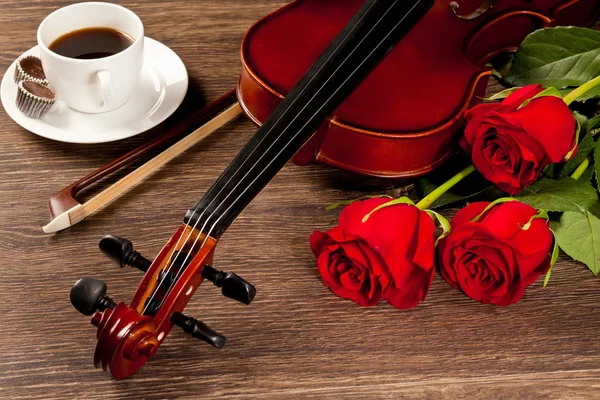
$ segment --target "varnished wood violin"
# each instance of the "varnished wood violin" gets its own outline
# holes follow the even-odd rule
[[[220,237],[247,205],[294,155],[297,162],[319,161],[356,172],[383,177],[404,177],[422,174],[441,164],[452,151],[462,114],[482,92],[491,70],[483,65],[496,54],[516,46],[533,28],[559,23],[587,24],[599,8],[597,1],[461,0],[298,0],[256,23],[244,40],[242,52],[244,68],[238,87],[238,99],[244,111],[261,127],[197,204],[186,213],[184,222],[152,262],[133,250],[131,241],[108,235],[100,243],[100,248],[121,266],[130,265],[145,271],[145,275],[130,304],[116,303],[106,296],[106,285],[92,278],[82,278],[72,289],[71,302],[84,315],[93,315],[92,322],[98,328],[95,364],[120,379],[131,375],[153,356],[174,326],[217,347],[224,346],[225,338],[202,323],[181,313],[205,278],[222,288],[224,295],[249,305],[256,293],[253,286],[235,274],[218,271],[211,266],[215,247]]]

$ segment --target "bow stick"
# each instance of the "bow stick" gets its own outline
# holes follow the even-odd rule
[[[97,211],[103,208],[140,183],[163,166],[191,147],[241,114],[242,110],[236,100],[235,91],[231,91],[218,100],[187,118],[163,135],[121,157],[110,164],[97,170],[53,195],[49,200],[49,207],[52,220],[42,229],[46,233],[54,233],[72,226]],[[101,179],[131,163],[150,151],[183,134],[192,126],[197,126],[199,123],[203,125],[123,178],[113,184],[86,202],[80,203],[75,199],[75,195],[80,191]]]

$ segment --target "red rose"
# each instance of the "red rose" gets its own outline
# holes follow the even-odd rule
[[[557,97],[547,96],[534,99],[527,105],[519,109],[524,102],[543,91],[540,85],[532,85],[517,90],[500,103],[484,104],[475,107],[466,113],[467,126],[460,146],[469,153],[475,166],[485,178],[509,194],[517,194],[537,180],[544,168],[549,164],[563,161],[565,157],[575,146],[576,121],[565,102]]]
[[[311,249],[317,258],[318,269],[326,286],[341,297],[350,299],[365,307],[373,306],[384,298],[396,308],[405,309],[414,307],[426,297],[433,278],[434,270],[435,244],[434,236],[435,226],[430,216],[413,205],[401,204],[383,208],[374,213],[363,224],[362,219],[374,209],[390,200],[379,198],[353,203],[345,208],[340,216],[339,225],[327,232],[314,232],[310,238]]]
[[[483,212],[489,203],[485,202],[473,203],[458,212],[451,222],[452,228],[450,235],[440,241],[438,248],[438,263],[442,277],[453,287],[461,290],[470,297],[481,302],[503,306],[507,306],[520,300],[524,294],[524,289],[548,270],[551,258],[549,254],[553,239],[547,220],[538,218],[531,221],[531,217],[537,214],[536,210],[528,205],[517,201],[513,201],[494,206],[475,222],[470,222]],[[532,225],[525,229],[530,220]]]

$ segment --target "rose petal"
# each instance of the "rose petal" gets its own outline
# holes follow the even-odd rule
[[[527,100],[535,96],[540,93],[544,90],[541,84],[533,84],[524,87],[510,94],[507,98],[503,100],[501,104],[508,110],[516,110],[520,106]]]
[[[531,265],[538,265],[533,268],[529,268],[525,265],[524,260],[520,260],[521,271],[523,280],[525,286],[528,286],[532,284],[542,275],[546,274],[550,267],[551,260],[551,256],[549,254],[540,264],[535,261],[531,262]]]
[[[329,243],[323,250],[317,259],[317,267],[324,283],[331,291],[340,297],[350,299],[364,307],[370,307],[375,305],[381,300],[383,293],[379,280],[363,265],[359,262],[354,261],[347,257],[346,251],[357,244],[349,244]],[[351,250],[350,253],[356,253]]]
[[[391,277],[389,271],[389,269],[387,265],[380,254],[376,251],[372,249],[362,240],[358,240],[356,243],[360,250],[364,253],[365,257],[369,259],[372,272],[378,279],[383,290],[385,290],[389,285],[391,281]]]
[[[309,238],[311,250],[317,258],[323,250],[323,248],[329,244],[339,242],[344,240],[341,229],[337,226],[326,232],[314,231]]]
[[[398,309],[408,309],[416,307],[421,302],[425,300],[432,282],[433,281],[434,269],[426,270],[418,268],[413,270],[409,278],[402,287],[398,287],[391,285],[384,294],[384,298],[393,306]]]
[[[524,203],[517,201],[513,201],[498,205],[491,210],[483,219],[481,223],[489,228],[495,235],[498,238],[509,242],[516,251],[524,255],[530,255],[538,253],[548,253],[552,242],[552,235],[547,222],[542,219],[535,219],[531,221],[531,225],[527,231],[522,229],[531,219],[538,212],[534,208]]]
[[[503,109],[505,107],[500,103],[482,103],[468,110],[465,114],[465,119],[470,122],[476,119],[483,119],[492,112],[497,112]]]
[[[499,306],[508,306],[520,301],[524,294],[525,286],[522,279],[519,278],[513,282],[510,289],[506,294],[506,295],[500,298],[490,298],[488,301],[489,304],[493,304]]]
[[[454,269],[455,263],[455,256],[453,252],[454,248],[451,246],[446,246],[446,238],[440,241],[437,247],[438,263],[439,271],[444,280],[454,288],[458,290],[457,277]]]
[[[508,169],[496,166],[490,163],[490,160],[482,150],[486,148],[488,140],[487,141],[487,136],[483,135],[476,140],[473,147],[472,157],[473,163],[479,172],[489,181],[493,183],[500,188],[510,193],[513,192],[519,192],[521,189],[521,185],[512,166],[521,156],[521,154],[516,154],[513,150],[509,156],[512,159]]]
[[[420,214],[420,219],[418,235],[418,242],[415,254],[413,260],[417,265],[424,269],[432,269],[434,265],[435,251],[435,236],[434,236],[436,228],[431,217],[426,212],[422,211]]]
[[[388,246],[394,242],[399,235],[411,230],[411,227],[416,225],[419,210],[415,207],[407,204],[402,204],[384,208],[372,214],[367,221],[363,223],[363,218],[377,207],[390,201],[389,199],[377,198],[363,201],[355,202],[345,208],[340,217],[339,226],[345,233],[359,237],[366,241],[373,249],[380,250]],[[400,229],[405,226],[409,229]]]
[[[566,155],[574,146],[576,122],[571,112],[566,104],[563,100],[557,97],[550,96],[538,98],[532,101],[526,106],[517,111],[513,115],[514,118],[519,120],[523,128],[528,134],[539,142],[552,162],[559,162],[563,161]]]
[[[488,203],[484,203],[469,205],[459,212],[451,224],[455,227],[450,235],[441,241],[438,247],[438,257],[441,276],[451,285],[462,290],[466,295],[481,302],[504,306],[514,304],[522,298],[526,286],[532,283],[549,268],[552,237],[547,221],[534,218],[528,230],[521,229],[538,211],[523,203],[514,201],[496,205],[477,222],[465,222],[471,220],[486,207]]]
[[[388,290],[392,305],[402,308],[413,307],[425,298],[430,286],[434,271],[435,243],[435,225],[429,215],[412,205],[403,204],[386,207],[371,214],[369,219],[363,223],[365,215],[370,214],[376,207],[390,200],[378,198],[354,203],[346,207],[340,217],[339,226],[325,233],[316,231],[311,237],[311,248],[318,257],[318,267],[325,283],[332,291],[342,297],[349,298],[363,306],[375,305]]]
[[[452,228],[455,229],[464,224],[468,223],[482,213],[485,209],[491,202],[474,202],[465,207],[458,211],[450,223]]]

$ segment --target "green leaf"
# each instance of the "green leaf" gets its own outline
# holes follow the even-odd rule
[[[600,98],[600,86],[596,86],[598,87],[593,88],[577,98],[575,101],[584,102],[593,99]]]
[[[511,66],[514,59],[514,52],[503,52],[498,55],[491,60],[489,64],[493,65],[493,75],[497,80],[501,81],[508,72]]]
[[[548,87],[565,88],[572,86],[579,86],[591,80],[600,75],[600,32],[591,29],[571,27],[558,27],[538,30],[529,35],[520,46],[516,53],[511,69],[504,80],[516,86],[522,86],[530,84],[541,84]]]
[[[573,114],[574,117],[581,127],[581,129],[585,131],[586,132],[588,132],[588,124],[589,120],[587,116],[577,111],[574,111]]]
[[[584,102],[593,99],[600,98],[600,86],[592,89],[586,92],[575,100],[575,101],[580,102]],[[576,87],[567,87],[569,88],[559,90],[563,98],[574,90],[578,88]]]
[[[557,172],[559,169],[559,165],[557,164],[552,163],[547,166],[543,171],[542,176],[547,178],[554,179],[557,177]]]
[[[594,166],[596,175],[597,185],[598,183],[597,189],[600,190],[600,141],[598,142],[597,142],[595,147],[594,150]]]
[[[589,182],[575,180],[569,177],[559,180],[555,180],[542,178],[524,190],[520,195],[514,196],[517,199],[528,204],[534,208],[549,211],[560,212],[564,212],[568,211],[573,212],[583,213],[589,209],[598,199],[596,191]]]
[[[585,157],[581,158],[576,156],[575,156],[579,162],[573,162],[573,160],[564,164],[551,164],[543,171],[543,176],[554,179],[566,177],[578,167]],[[572,112],[577,123],[576,137],[578,141],[581,132],[587,132],[588,118],[584,115],[577,112]],[[573,148],[564,159],[568,159],[575,148]],[[578,154],[582,153],[581,149],[578,149]],[[584,146],[583,153],[586,149]],[[585,145],[589,145],[589,143],[585,143]],[[589,155],[590,151],[585,156]]]
[[[595,165],[591,165],[591,166],[586,169],[586,170],[579,179],[580,181],[591,182],[594,174],[595,169]]]
[[[591,213],[587,212],[583,214],[571,212],[565,212],[562,216],[559,222],[552,223],[553,229],[560,248],[570,257],[587,265],[594,275],[598,275],[600,271],[600,219]]]
[[[586,126],[587,131],[592,135],[595,135],[600,132],[600,115],[598,115],[588,120]]]
[[[594,149],[596,145],[591,135],[587,134],[583,138],[579,144],[576,155],[570,160],[566,163],[559,174],[559,178],[564,178],[568,176],[574,172],[577,168]]]
[[[600,218],[600,202],[596,202],[588,211],[593,215],[599,218]]]
[[[549,87],[544,90],[531,98],[526,100],[518,107],[519,109],[524,107],[529,104],[532,100],[543,97],[555,97],[562,98],[562,93],[557,89],[553,87]]]

